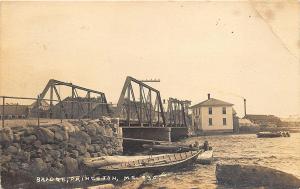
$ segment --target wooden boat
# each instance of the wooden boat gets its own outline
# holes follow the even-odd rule
[[[203,153],[199,155],[197,159],[197,163],[202,164],[211,164],[213,161],[213,150],[207,150],[209,151],[204,151]]]
[[[260,132],[256,134],[258,138],[269,138],[284,137],[290,137],[290,133],[288,132],[283,132],[279,131],[281,132]]]
[[[166,154],[162,156],[152,157],[150,156],[149,158],[130,161],[123,163],[100,167],[97,172],[101,175],[124,175],[128,176],[135,175],[139,175],[145,172],[154,173],[158,173],[171,170],[175,170],[179,168],[184,167],[191,165],[196,162],[197,159],[200,154],[203,153],[203,150],[199,150],[197,151],[193,151],[178,153],[170,154]]]
[[[106,156],[90,158],[85,158],[83,161],[84,165],[90,168],[99,168],[105,166],[113,165],[122,163],[126,163],[130,161],[134,161],[141,160],[149,158],[149,155],[129,156],[118,156],[114,155],[116,156]],[[209,151],[205,151],[199,155],[196,162],[202,164],[210,164],[213,160],[213,150],[207,150]],[[166,155],[173,155],[171,154],[160,154],[158,155],[152,155],[151,158],[160,158]]]
[[[153,151],[174,152],[183,152],[194,151],[198,149],[197,147],[186,146],[182,145],[166,144],[143,144],[142,146],[147,149],[151,149]]]
[[[84,165],[88,167],[95,168],[99,168],[105,166],[113,165],[122,163],[126,163],[130,161],[133,161],[145,159],[149,158],[149,155],[128,156],[119,156],[113,155],[115,156],[105,156],[90,158],[85,158],[83,161]],[[167,154],[161,154],[159,155],[153,155],[150,157],[154,158],[161,157]]]
[[[147,149],[150,149],[151,151],[166,152],[181,152],[196,151],[199,149],[204,149],[205,151],[209,150],[213,150],[212,149],[209,145],[207,141],[206,140],[202,146],[197,142],[194,144],[186,145],[173,143],[173,144],[168,143],[164,144],[165,143],[155,144],[143,144],[142,146]]]

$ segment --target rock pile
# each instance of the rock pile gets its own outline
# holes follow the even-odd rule
[[[275,188],[282,189],[282,188],[289,189],[300,188],[300,179],[291,174],[286,173],[278,170],[266,167],[254,165],[227,164],[217,164],[216,169],[216,177],[219,184],[223,184],[230,185],[236,187],[259,187],[277,189]]]
[[[37,176],[51,176],[58,177],[79,174],[83,171],[83,158],[90,157],[97,157],[107,155],[122,154],[122,140],[115,138],[118,136],[117,129],[117,125],[110,119],[105,117],[97,120],[68,120],[60,124],[56,124],[39,127],[35,126],[25,127],[21,127],[3,128],[0,132],[0,139],[1,147],[0,151],[1,155],[1,168],[2,182],[5,182],[5,177],[10,178],[30,177],[34,179]]]

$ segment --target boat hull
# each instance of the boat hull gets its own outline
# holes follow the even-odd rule
[[[156,174],[164,172],[171,171],[181,170],[182,168],[186,168],[191,166],[191,165],[195,163],[200,153],[199,151],[198,153],[187,159],[176,162],[168,163],[160,165],[148,166],[135,167],[131,168],[117,169],[113,169],[99,168],[96,172],[100,175],[122,176],[137,176],[142,174],[146,172]]]
[[[260,132],[256,134],[258,138],[270,138],[285,137],[290,137],[290,136],[289,132]]]

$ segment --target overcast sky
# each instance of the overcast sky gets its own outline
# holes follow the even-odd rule
[[[242,97],[246,98],[248,103],[248,113],[257,114],[273,114],[283,116],[293,114],[300,114],[300,75],[299,52],[300,47],[299,32],[299,2],[260,3],[240,2],[227,2],[188,2],[144,3],[138,2],[108,3],[81,3],[67,2],[63,3],[37,2],[1,2],[1,34],[0,95],[34,97],[41,92],[50,78],[71,82],[81,86],[105,92],[109,102],[116,103],[127,75],[142,79],[159,78],[162,82],[151,85],[160,90],[163,98],[172,97],[191,100],[195,104],[207,98],[207,93],[211,93],[212,97],[233,103],[239,115],[243,115],[243,104]]]

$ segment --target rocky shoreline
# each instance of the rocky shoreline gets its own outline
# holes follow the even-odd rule
[[[98,157],[106,155],[113,155],[122,154],[122,140],[116,138],[121,135],[118,131],[118,125],[115,120],[104,117],[103,118],[94,120],[67,120],[59,124],[53,124],[40,127],[35,126],[19,127],[6,127],[0,130],[1,156],[1,178],[2,186],[20,183],[25,181],[28,182],[35,182],[36,177],[46,176],[51,177],[60,177],[84,174],[86,170],[83,164],[83,159],[90,157]]]

